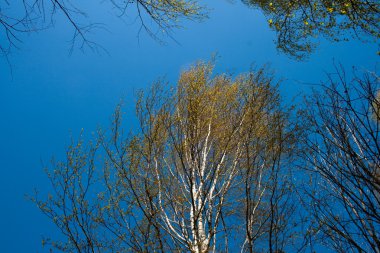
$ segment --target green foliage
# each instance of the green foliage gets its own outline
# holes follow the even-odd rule
[[[273,0],[243,0],[244,3],[250,6],[261,9],[268,18],[268,22],[271,28],[277,32],[277,45],[280,50],[293,56],[300,59],[306,56],[312,51],[315,46],[315,38],[321,35],[334,41],[346,40],[351,37],[355,37],[363,40],[370,39],[376,40],[380,38],[380,3],[376,0],[299,0],[295,1]]]

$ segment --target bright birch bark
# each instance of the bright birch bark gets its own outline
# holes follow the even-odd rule
[[[241,166],[243,138],[240,138],[248,125],[246,116],[260,108],[252,105],[255,86],[249,76],[239,78],[234,81],[225,76],[211,78],[212,66],[205,64],[200,64],[182,74],[176,91],[170,98],[158,106],[155,114],[149,114],[149,120],[142,121],[141,125],[147,134],[143,142],[150,146],[154,146],[162,142],[162,146],[157,148],[160,152],[150,153],[151,158],[145,159],[155,162],[148,166],[154,167],[154,179],[157,183],[157,208],[159,209],[161,225],[174,240],[191,252],[200,253],[215,250],[216,235],[222,230],[220,222],[228,202],[233,200],[227,197]],[[153,104],[149,104],[154,98],[148,98],[145,105],[141,105],[139,113],[143,114],[147,111],[153,111]],[[161,129],[160,140],[157,139],[157,134],[147,129]]]

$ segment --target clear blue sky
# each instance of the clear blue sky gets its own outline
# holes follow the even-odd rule
[[[208,1],[211,8],[210,18],[202,23],[187,23],[185,29],[177,30],[174,36],[179,44],[168,39],[166,46],[161,45],[143,34],[137,39],[138,24],[127,25],[112,15],[111,11],[104,13],[102,6],[88,2],[92,9],[92,19],[106,23],[109,31],[97,31],[93,38],[110,52],[106,54],[83,53],[77,50],[70,57],[68,53],[71,28],[57,17],[56,28],[23,37],[24,41],[20,51],[15,51],[10,57],[13,68],[13,77],[4,59],[0,59],[0,110],[1,114],[0,135],[0,252],[6,253],[23,252],[43,252],[41,248],[41,235],[55,235],[56,231],[47,218],[42,215],[32,203],[26,200],[25,194],[32,194],[35,187],[46,193],[49,189],[49,183],[42,169],[42,162],[48,163],[52,156],[62,158],[71,133],[76,136],[83,128],[88,137],[99,126],[107,126],[115,106],[121,98],[125,98],[126,110],[133,112],[134,92],[139,89],[148,87],[155,79],[165,76],[172,84],[177,79],[179,72],[199,59],[209,59],[212,54],[217,52],[218,56],[216,72],[228,71],[236,74],[248,71],[253,63],[257,66],[269,63],[277,78],[283,80],[281,87],[282,94],[288,99],[302,91],[307,92],[310,87],[305,83],[317,83],[325,78],[324,73],[334,70],[333,62],[339,62],[348,68],[355,65],[360,69],[374,70],[379,61],[377,44],[364,44],[358,41],[332,44],[328,41],[322,41],[318,49],[307,61],[299,62],[277,52],[274,42],[275,34],[269,30],[265,17],[258,11],[247,8],[238,1],[234,3],[226,1]]]

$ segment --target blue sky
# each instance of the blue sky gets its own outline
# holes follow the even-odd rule
[[[109,12],[103,13],[102,5],[91,4],[93,20],[105,22],[109,31],[98,30],[92,38],[106,48],[110,54],[75,51],[69,56],[69,42],[72,30],[58,15],[55,28],[24,36],[21,50],[14,51],[10,58],[14,75],[10,74],[9,67],[4,59],[0,59],[0,108],[1,113],[0,136],[0,252],[43,252],[41,248],[41,235],[58,235],[47,218],[42,215],[32,203],[26,200],[25,194],[33,194],[33,189],[37,188],[44,192],[49,191],[49,183],[42,169],[43,163],[48,163],[53,155],[58,159],[64,157],[65,147],[70,142],[70,133],[77,137],[82,128],[88,137],[99,126],[107,126],[115,105],[124,97],[126,111],[133,114],[134,94],[137,90],[146,88],[159,77],[164,77],[170,82],[174,84],[180,72],[199,59],[208,60],[213,53],[218,53],[216,72],[226,71],[236,74],[248,71],[253,64],[259,66],[268,63],[278,79],[282,79],[281,90],[283,96],[288,100],[300,92],[307,92],[310,88],[309,84],[318,82],[325,79],[325,72],[333,71],[334,67],[333,62],[342,63],[347,69],[354,65],[363,70],[375,70],[378,66],[377,45],[356,41],[337,43],[321,40],[319,48],[306,61],[298,62],[276,51],[274,42],[275,34],[269,29],[266,19],[259,11],[248,8],[237,1],[208,1],[211,9],[210,18],[201,23],[190,22],[185,24],[185,28],[175,32],[174,36],[178,43],[167,38],[167,45],[161,45],[144,34],[137,38],[138,24],[125,24]],[[128,117],[125,124],[128,128]]]

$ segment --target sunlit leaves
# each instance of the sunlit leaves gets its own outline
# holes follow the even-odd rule
[[[68,240],[60,242],[46,240],[52,247],[67,252],[184,252],[203,253],[221,248],[233,248],[232,244],[227,243],[233,232],[242,231],[247,227],[250,234],[259,233],[263,242],[268,238],[283,237],[288,223],[283,213],[289,211],[284,196],[290,193],[288,181],[280,183],[275,179],[283,170],[284,159],[290,152],[293,141],[287,112],[281,109],[277,87],[273,85],[273,78],[263,69],[234,77],[226,74],[213,75],[213,63],[199,62],[181,74],[177,86],[170,88],[161,81],[155,83],[149,91],[139,93],[136,108],[138,127],[125,136],[122,125],[122,113],[119,105],[115,111],[110,132],[99,130],[95,146],[86,146],[81,140],[67,149],[66,162],[54,163],[48,173],[54,191],[44,200],[34,199],[40,210],[50,218]],[[237,194],[238,189],[243,190],[249,181],[249,189],[262,192],[254,218],[262,227],[259,232],[256,223],[246,220],[241,227],[234,220],[243,213],[236,210],[240,202],[252,205],[248,195]],[[242,232],[240,238],[242,244],[248,234]],[[274,243],[275,249],[284,247]],[[257,181],[258,170],[262,174]],[[260,212],[267,214],[257,216]]]
[[[279,49],[297,58],[302,58],[308,55],[316,45],[317,41],[315,38],[321,36],[335,41],[346,40],[352,37],[355,37],[363,40],[370,39],[376,40],[380,38],[380,5],[378,1],[372,0],[368,1],[360,0],[302,0],[298,1],[268,0],[242,0],[247,4],[254,7],[260,8],[268,18],[268,23],[272,29],[277,32],[277,45]]]

